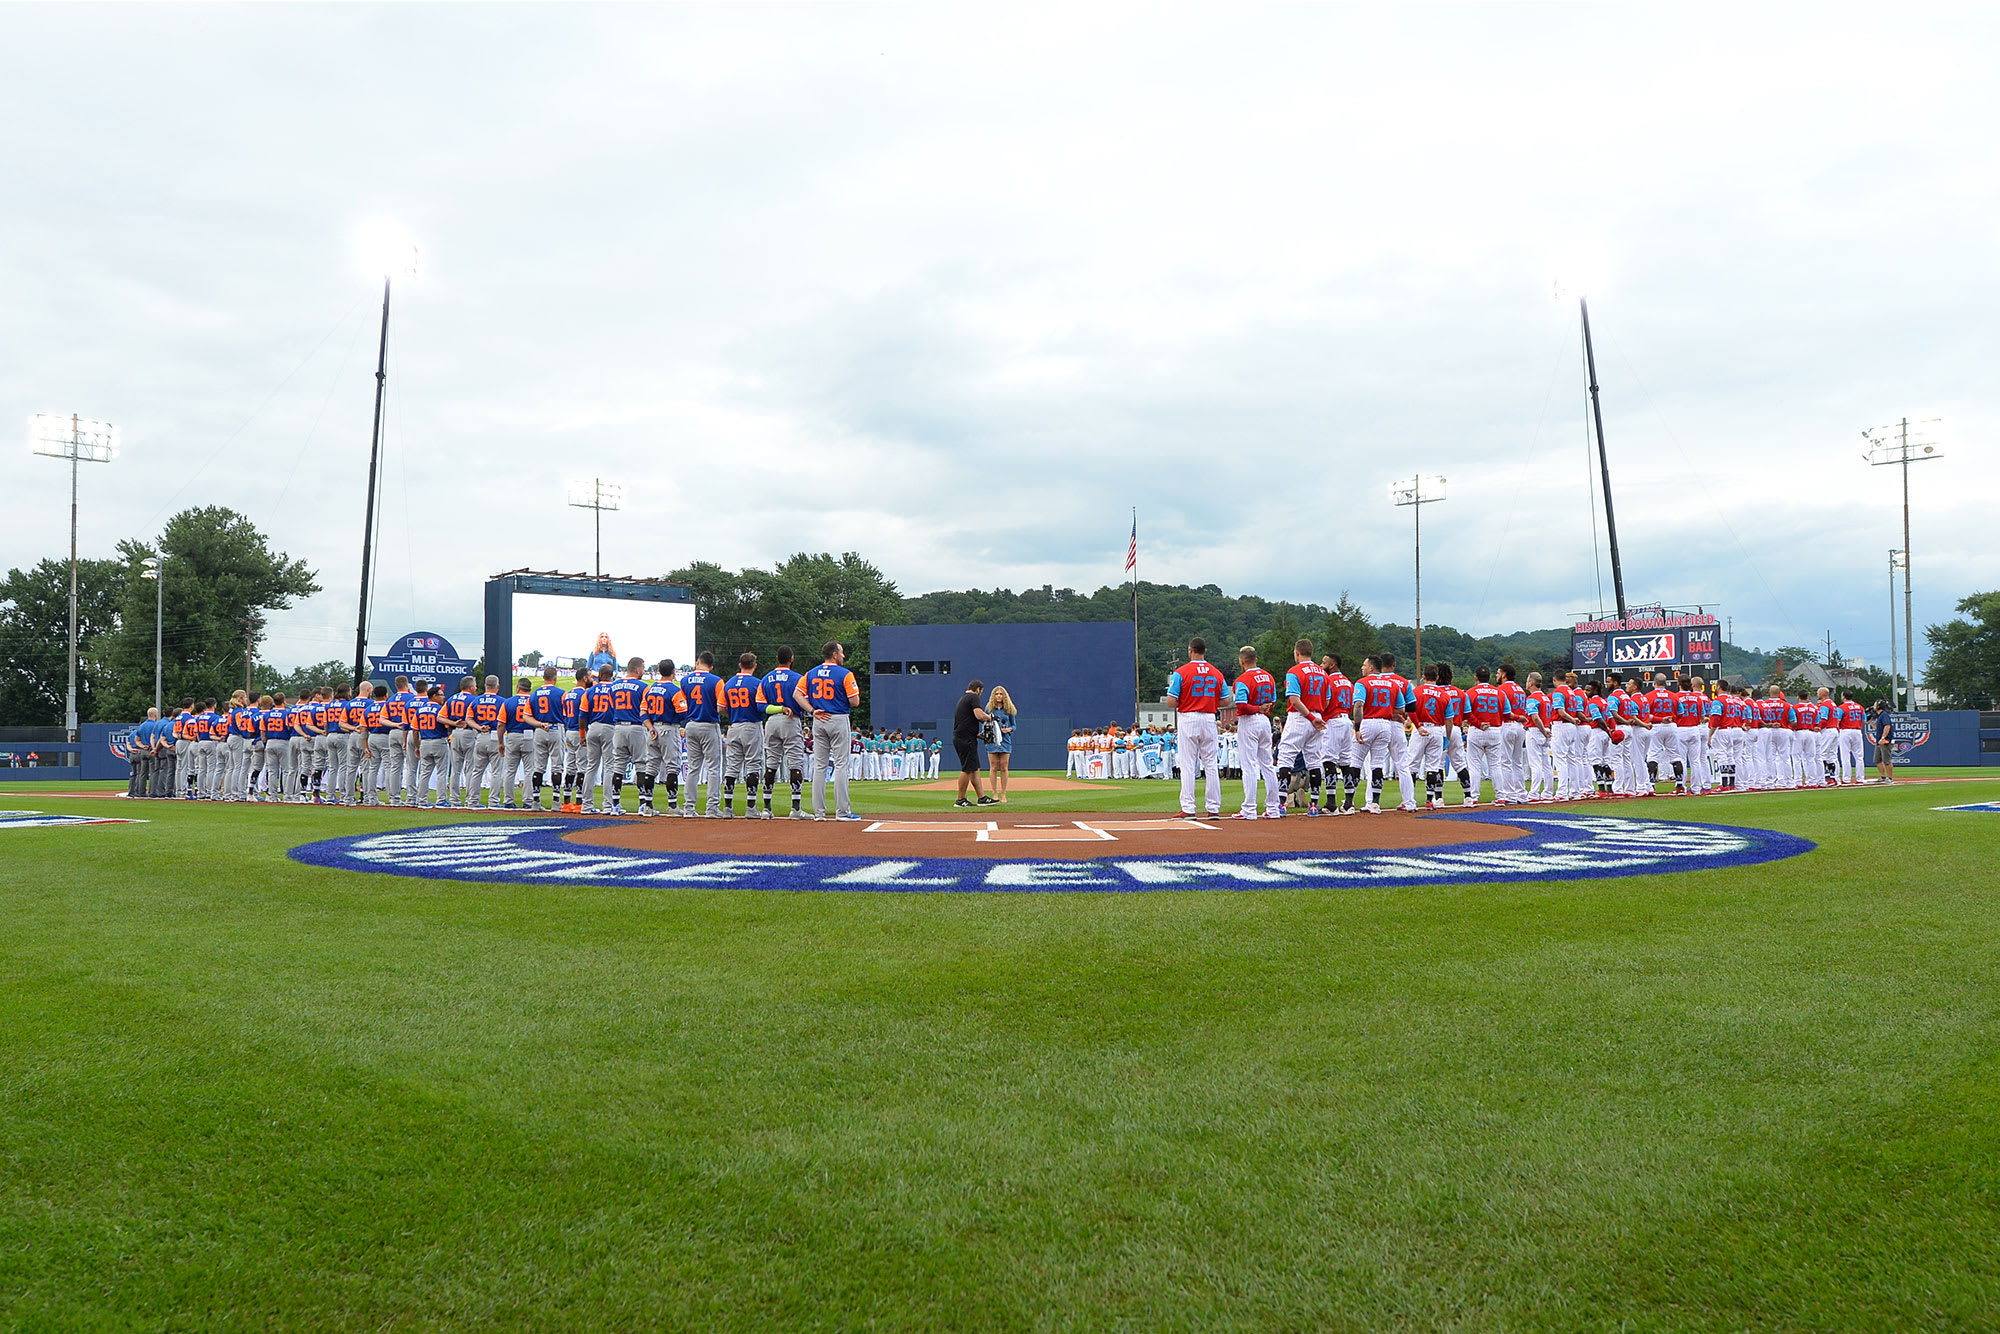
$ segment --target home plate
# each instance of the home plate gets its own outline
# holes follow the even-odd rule
[[[1163,819],[1111,820],[1077,820],[1064,824],[1021,824],[1002,827],[995,821],[962,821],[943,829],[937,821],[876,821],[867,826],[863,833],[913,834],[972,833],[976,842],[995,843],[1116,842],[1118,833],[1146,833],[1199,830],[1214,832],[1217,826],[1197,821]]]

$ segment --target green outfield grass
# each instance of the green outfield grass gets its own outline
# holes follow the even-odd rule
[[[2000,773],[1971,782],[1614,806],[1610,813],[1784,828],[1820,845],[1792,861],[1671,877],[1426,889],[1017,895],[821,894],[529,887],[354,875],[290,862],[288,847],[332,834],[437,822],[420,813],[61,799],[8,783],[0,808],[140,817],[148,824],[0,831],[0,1324],[37,1327],[395,1326],[1064,1328],[1589,1327],[1992,1328],[2000,1294],[2000,818],[1931,807],[2000,797]],[[1017,796],[1012,810],[1172,809],[1177,785],[1156,782]],[[860,811],[943,808],[949,794],[857,783]]]

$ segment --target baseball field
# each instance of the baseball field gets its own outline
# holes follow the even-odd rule
[[[1605,804],[1603,819],[1781,832],[1769,860],[1593,878],[1485,878],[1342,889],[1221,877],[1145,892],[936,893],[897,871],[832,892],[760,888],[756,860],[725,888],[674,879],[607,883],[518,861],[496,879],[354,838],[525,817],[135,801],[0,788],[0,1325],[36,1327],[389,1326],[1062,1328],[1585,1327],[1992,1328],[2000,1297],[2000,809],[2000,781],[1977,771],[1925,770],[1894,787]],[[1169,783],[1103,783],[1019,793],[993,826],[1130,840],[1119,818],[1173,809]],[[824,838],[830,856],[877,849],[949,796],[879,783],[854,789],[866,826],[743,824],[729,838]],[[1452,814],[1310,822],[1310,828],[1413,828],[1450,847],[1471,820]],[[331,840],[384,874],[292,855]],[[707,822],[627,822],[663,848]],[[136,822],[37,824],[21,812]]]

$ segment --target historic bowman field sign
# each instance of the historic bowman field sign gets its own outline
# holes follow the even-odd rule
[[[293,848],[289,856],[304,863],[347,870],[455,880],[607,886],[947,892],[1344,888],[1616,877],[1709,869],[1780,860],[1812,850],[1813,842],[1776,831],[1693,823],[1504,810],[1418,821],[1436,837],[1425,845],[1384,849],[1225,851],[1204,849],[1204,832],[1229,833],[1209,824],[1099,817],[1000,827],[995,822],[879,821],[864,828],[763,822],[491,821],[330,839]],[[728,831],[742,846],[728,852],[673,850],[671,843],[711,829]],[[861,844],[872,855],[830,855],[818,850],[836,842]],[[663,848],[619,846],[621,838],[663,844]],[[1176,841],[1167,854],[1154,853],[1162,838]]]

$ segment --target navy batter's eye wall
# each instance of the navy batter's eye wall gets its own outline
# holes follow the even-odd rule
[[[666,581],[572,576],[515,571],[488,580],[484,592],[484,658],[489,674],[507,675],[519,652],[535,650],[547,656],[565,658],[592,650],[598,630],[609,630],[621,659],[639,655],[653,661],[669,656],[680,662],[691,660],[694,649],[695,613],[691,587]],[[575,644],[517,643],[517,598],[527,598],[543,606],[550,597],[576,602]],[[679,615],[634,618],[632,612],[653,609],[664,612],[671,608]],[[629,628],[643,623],[661,627],[654,633],[642,633]]]
[[[1005,686],[1021,714],[1014,731],[1013,769],[1064,769],[1067,758],[1065,741],[1073,728],[1135,725],[1133,624],[1124,622],[874,626],[870,632],[870,718],[876,727],[902,730],[921,729],[948,742],[954,708],[972,679],[984,681],[981,703],[994,685]]]

